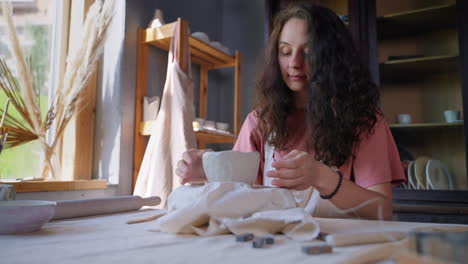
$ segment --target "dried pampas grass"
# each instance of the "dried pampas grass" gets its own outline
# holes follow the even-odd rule
[[[69,51],[64,76],[59,83],[58,88],[44,120],[41,119],[38,96],[35,92],[31,70],[26,61],[19,43],[12,17],[12,3],[2,2],[2,15],[7,25],[7,31],[10,47],[16,66],[18,74],[16,82],[3,58],[0,58],[0,88],[11,100],[12,105],[18,112],[23,120],[19,120],[6,113],[5,125],[9,131],[9,137],[5,147],[13,147],[37,139],[41,142],[42,149],[44,153],[43,168],[40,177],[49,178],[49,171],[53,179],[58,179],[56,171],[59,171],[59,160],[56,156],[56,149],[71,118],[80,111],[79,105],[84,99],[84,91],[90,77],[94,73],[99,58],[103,51],[105,37],[112,20],[114,11],[114,0],[96,0],[89,9],[83,27],[82,34],[76,49]],[[50,140],[46,140],[45,134],[50,131]],[[0,109],[1,114],[5,109]]]

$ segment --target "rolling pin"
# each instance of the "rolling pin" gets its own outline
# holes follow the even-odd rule
[[[392,231],[386,231],[380,232],[374,231],[376,232],[370,232],[348,233],[342,233],[326,235],[325,240],[328,244],[335,247],[350,246],[357,245],[370,244],[390,242],[402,240],[406,237],[406,233],[402,232]]]
[[[71,218],[89,216],[122,212],[139,210],[143,206],[157,206],[161,201],[160,197],[154,196],[146,198],[142,198],[139,196],[120,196],[116,197],[95,199],[73,200],[57,201],[57,204],[55,214],[52,218],[52,220]]]

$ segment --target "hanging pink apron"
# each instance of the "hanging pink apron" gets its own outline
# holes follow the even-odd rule
[[[180,185],[178,177],[175,174],[176,164],[182,158],[182,153],[191,148],[196,148],[196,138],[193,131],[192,122],[195,117],[193,89],[193,82],[191,78],[190,65],[190,56],[189,52],[185,53],[188,57],[188,73],[184,72],[180,67],[176,54],[179,40],[178,37],[178,27],[176,23],[175,28],[175,33],[170,46],[166,80],[161,103],[161,107],[151,132],[151,135],[144,156],[135,187],[134,194],[144,197],[153,196],[159,196],[161,200],[160,208],[166,207],[166,203],[167,197],[171,191]],[[189,49],[188,43],[181,43],[184,49]]]

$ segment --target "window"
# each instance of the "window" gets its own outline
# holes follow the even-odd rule
[[[50,97],[54,90],[59,76],[63,68],[65,51],[68,28],[68,21],[67,6],[69,1],[57,0],[12,0],[14,21],[19,39],[26,57],[30,61],[36,85],[38,88],[40,108],[43,116],[46,114]],[[38,141],[33,141],[26,144],[9,149],[4,149],[0,155],[0,179],[6,179],[27,178],[37,176],[40,172],[41,153]],[[15,71],[8,49],[8,42],[6,34],[4,21],[0,25],[0,53],[5,59],[14,75]],[[5,106],[6,98],[4,94],[0,91],[0,105]],[[15,115],[15,108],[9,107],[9,113]]]

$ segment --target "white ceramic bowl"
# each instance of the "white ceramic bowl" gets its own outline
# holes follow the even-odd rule
[[[202,128],[211,130],[215,130],[216,128],[215,121],[209,120],[205,120],[203,123]]]
[[[210,41],[210,45],[215,48],[229,55],[230,55],[230,51],[229,48],[228,48],[220,43],[221,42],[215,41],[211,42]]]
[[[191,34],[193,35],[192,36],[204,42],[209,44],[210,42],[210,40],[207,34],[203,32],[195,32]]]
[[[216,129],[224,131],[228,131],[229,127],[229,123],[220,122],[216,122]]]
[[[254,183],[258,172],[260,157],[259,152],[248,152],[226,151],[222,151],[218,152],[205,152],[202,157],[204,170],[208,180],[208,182],[242,182],[251,185]]]
[[[50,201],[26,200],[11,200],[7,201],[0,201],[0,234],[24,233],[37,231],[53,217],[55,213],[56,202]]]

